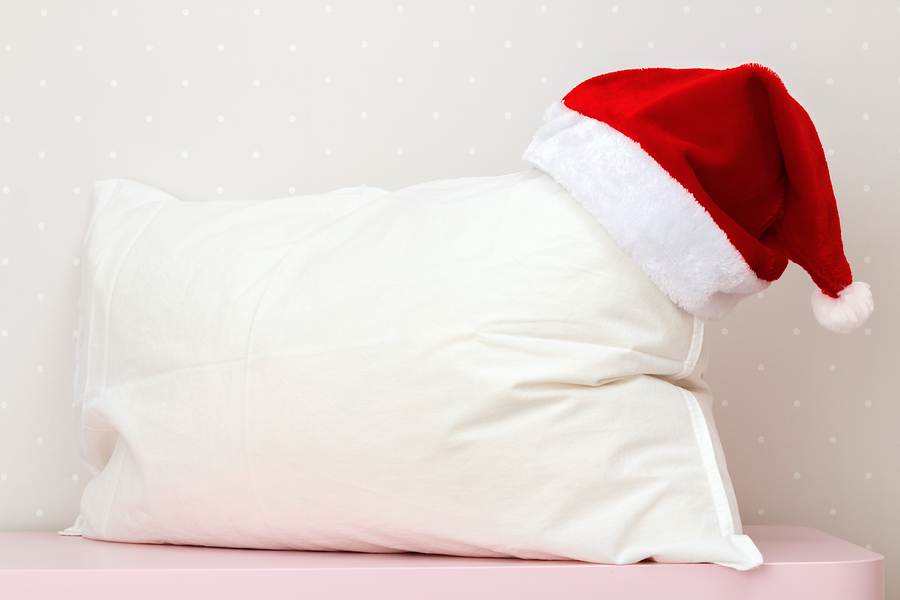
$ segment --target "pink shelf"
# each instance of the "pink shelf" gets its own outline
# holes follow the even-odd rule
[[[758,570],[740,572],[710,564],[677,565],[649,563],[618,566],[574,562],[468,558],[406,554],[368,554],[249,550],[112,543],[60,536],[51,532],[0,532],[0,595],[3,599],[134,600],[218,599],[412,600],[597,599],[602,598],[720,600],[884,600],[883,556],[810,528],[781,526],[747,526],[744,531],[755,541],[766,561]]]

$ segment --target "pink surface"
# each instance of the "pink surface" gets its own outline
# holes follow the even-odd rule
[[[336,600],[340,599],[445,600],[461,598],[468,600],[514,598],[518,600],[612,598],[648,599],[735,600],[882,600],[884,596],[883,556],[810,528],[781,526],[747,526],[744,531],[755,541],[766,561],[759,569],[743,573],[711,564],[680,565],[648,563],[618,566],[562,561],[533,561],[513,559],[484,559],[406,554],[369,554],[250,550],[111,543],[62,536],[49,532],[0,532],[0,596],[5,600],[21,599],[185,599],[214,598],[224,600],[243,598]]]

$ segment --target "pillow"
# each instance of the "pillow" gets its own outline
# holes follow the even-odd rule
[[[252,548],[422,553],[632,563],[648,558],[668,562],[713,562],[744,570],[761,564],[761,554],[742,532],[736,502],[715,428],[704,373],[703,321],[673,304],[614,242],[594,218],[548,175],[536,169],[508,176],[431,182],[392,192],[365,187],[277,200],[185,202],[145,185],[124,180],[98,181],[84,250],[75,427],[78,450],[93,475],[81,502],[84,537],[101,540]]]

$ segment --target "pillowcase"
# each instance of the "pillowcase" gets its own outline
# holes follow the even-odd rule
[[[124,180],[98,181],[84,251],[75,425],[78,450],[93,475],[81,502],[84,537],[102,540],[252,548],[426,553],[630,563],[649,558],[667,562],[713,562],[744,570],[761,564],[761,555],[741,530],[737,506],[712,418],[711,397],[703,378],[706,362],[702,321],[673,304],[577,202],[552,177],[534,169],[509,176],[431,182],[392,192],[365,187],[277,200],[185,202],[145,185]]]

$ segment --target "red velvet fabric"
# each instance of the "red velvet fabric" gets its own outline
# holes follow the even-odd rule
[[[587,117],[602,121],[636,142],[704,207],[759,278],[771,282],[781,275],[790,259],[805,269],[822,291],[833,297],[853,280],[843,251],[838,214],[824,152],[811,119],[774,72],[760,65],[749,64],[730,69],[643,69],[614,72],[587,80],[572,90],[562,101],[567,107]]]

